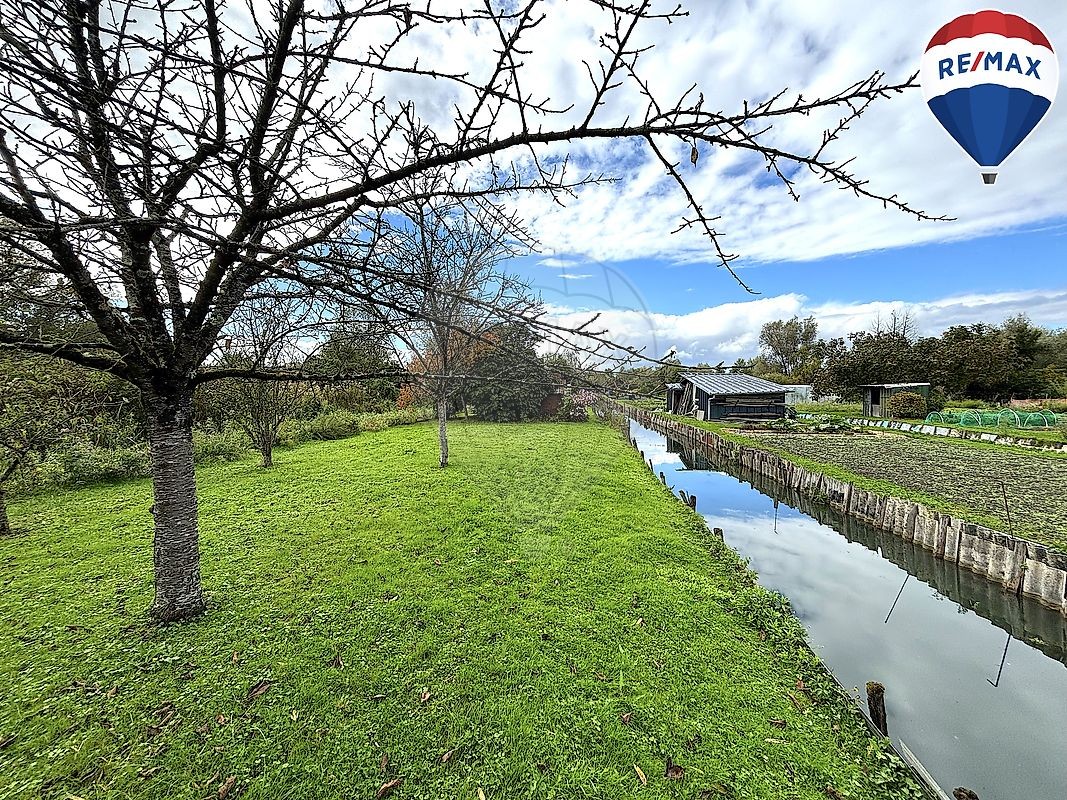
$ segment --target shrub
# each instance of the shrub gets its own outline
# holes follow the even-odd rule
[[[918,394],[911,392],[901,392],[890,397],[887,403],[887,410],[890,416],[897,419],[924,419],[927,413],[927,404],[925,398]]]
[[[587,390],[580,390],[572,392],[566,392],[562,400],[556,417],[563,421],[573,421],[578,422],[589,420],[589,409],[596,405],[598,398],[597,393]]]
[[[412,407],[416,401],[414,389],[409,385],[405,385],[399,390],[396,401],[396,405],[398,409],[406,409]]]
[[[927,408],[928,412],[939,412],[943,411],[947,402],[946,392],[940,387],[933,388],[927,401]]]
[[[89,442],[82,440],[72,442],[54,450],[38,467],[38,478],[41,483],[61,486],[80,487],[103,481],[112,481],[147,476],[149,472],[149,459],[147,447],[143,445],[118,448],[98,447]]]
[[[218,463],[238,460],[248,452],[250,448],[247,437],[235,430],[227,429],[220,433],[205,433],[195,430],[193,435],[194,459],[197,463]]]
[[[288,419],[282,422],[278,432],[278,444],[285,446],[294,446],[305,443],[313,439],[312,427],[312,421],[303,419]]]
[[[387,419],[385,414],[362,414],[359,419],[359,424],[362,431],[373,432],[384,430],[390,426],[389,420]]]
[[[312,439],[319,440],[334,440],[346,438],[356,435],[361,431],[357,415],[349,411],[333,410],[319,415],[309,422],[309,429]]]

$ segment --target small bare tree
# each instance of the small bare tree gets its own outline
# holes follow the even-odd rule
[[[58,368],[48,357],[19,357],[15,364],[11,357],[0,354],[0,536],[12,533],[6,503],[6,486],[31,456],[45,456],[50,449],[70,436],[74,425],[93,405],[96,395],[92,382],[77,374],[77,368],[62,364]]]
[[[190,401],[196,385],[240,371],[206,366],[233,314],[270,278],[289,272],[305,282],[333,282],[340,276],[321,256],[339,231],[358,228],[367,259],[374,253],[382,213],[413,200],[403,188],[410,177],[443,169],[449,178],[440,195],[469,198],[538,190],[560,197],[607,176],[568,173],[565,159],[543,159],[546,148],[580,140],[630,139],[643,142],[675,182],[691,210],[679,226],[701,231],[725,268],[731,263],[709,213],[687,185],[678,164],[712,148],[736,148],[759,155],[792,195],[791,166],[805,166],[829,183],[921,217],[892,194],[878,194],[829,155],[828,147],[876,100],[916,86],[914,79],[893,84],[879,72],[822,98],[785,100],[782,92],[732,111],[710,109],[698,89],[666,100],[656,97],[639,66],[649,51],[634,35],[641,26],[676,22],[685,11],[656,12],[649,1],[584,0],[602,18],[602,58],[584,65],[591,83],[587,94],[550,101],[530,96],[525,54],[535,29],[566,11],[540,0],[515,3],[459,2],[447,10],[401,0],[277,0],[188,0],[0,0],[0,218],[0,239],[45,272],[61,276],[72,286],[77,312],[90,319],[99,333],[90,341],[29,336],[0,325],[0,343],[65,359],[119,376],[139,389],[148,415],[155,514],[153,615],[162,621],[185,618],[203,611]],[[424,43],[477,25],[490,68],[477,76],[427,64]],[[838,107],[843,117],[809,150],[787,151],[768,138],[774,122]],[[394,77],[436,89],[455,109],[451,124],[427,125],[408,90],[382,88]],[[352,290],[372,303],[378,289],[372,283]],[[545,335],[567,339],[567,330],[541,322]],[[614,103],[624,84],[638,100]],[[405,279],[381,274],[379,285]],[[243,377],[275,377],[247,369]]]
[[[379,256],[374,263],[375,272],[404,277],[393,285],[394,292],[387,303],[380,295],[372,308],[381,316],[403,348],[417,380],[434,401],[438,423],[440,467],[447,466],[449,458],[447,424],[450,407],[488,332],[504,318],[532,314],[538,305],[523,282],[501,269],[504,261],[528,251],[521,239],[530,239],[515,217],[484,201],[440,200],[407,203],[381,227]]]
[[[227,325],[218,364],[239,371],[301,371],[308,358],[317,349],[324,324],[320,304],[303,292],[276,286],[257,296],[238,308]],[[281,426],[308,401],[313,389],[310,383],[300,380],[280,380],[268,381],[251,378],[234,377],[209,383],[200,388],[208,395],[210,404],[219,408],[222,416],[228,416],[244,431],[260,454],[261,464],[265,468],[273,466],[273,452]]]

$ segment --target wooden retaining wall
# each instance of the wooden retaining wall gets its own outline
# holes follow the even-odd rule
[[[856,487],[852,483],[807,470],[776,454],[725,439],[712,432],[670,419],[659,413],[619,405],[618,410],[644,426],[700,451],[713,460],[736,465],[777,482],[801,495],[823,501],[831,507],[882,530],[888,531],[931,552],[935,557],[953,563],[1004,586],[1008,590],[1033,598],[1067,617],[1067,554],[1024,538],[1010,535],[936,511],[913,501],[882,495]]]

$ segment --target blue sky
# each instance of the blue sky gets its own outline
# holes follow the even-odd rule
[[[741,276],[763,297],[795,292],[802,293],[814,303],[883,301],[914,302],[960,294],[1005,292],[1011,290],[1067,289],[1067,218],[1036,226],[954,242],[919,245],[825,258],[807,262],[786,261],[741,265]],[[672,314],[686,314],[715,304],[747,300],[751,297],[723,270],[712,264],[676,264],[652,258],[612,262],[578,261],[559,274],[584,276],[566,279],[538,264],[541,258],[534,256],[513,264],[529,281],[540,288],[549,302],[563,302],[570,297],[570,305],[598,309],[608,302],[609,281],[624,298],[628,295],[626,288],[619,288],[618,272],[630,282],[650,309]],[[1067,327],[1067,307],[1044,321],[1048,324]]]
[[[955,218],[948,222],[921,222],[798,173],[801,202],[795,203],[749,155],[708,149],[691,169],[685,153],[675,153],[701,203],[722,219],[717,223],[743,277],[760,295],[748,295],[716,264],[707,244],[695,236],[670,235],[685,209],[656,164],[634,144],[582,146],[570,154],[581,165],[583,157],[621,179],[618,184],[584,190],[563,209],[535,197],[519,205],[542,244],[541,253],[515,263],[560,319],[574,323],[601,311],[600,324],[614,340],[658,354],[675,345],[686,360],[729,360],[757,353],[759,328],[764,322],[796,314],[816,316],[825,335],[845,335],[894,310],[911,312],[921,333],[936,333],[953,324],[994,323],[1019,312],[1048,327],[1067,327],[1067,101],[1056,102],[1030,138],[1004,163],[996,185],[983,185],[977,167],[940,127],[917,88],[873,107],[834,148],[834,158],[856,158],[855,168],[879,193],[896,193],[918,208]],[[646,76],[667,95],[695,80],[718,108],[730,109],[783,88],[807,97],[824,95],[880,69],[901,82],[916,70],[931,34],[954,17],[984,7],[957,0],[909,6],[907,15],[893,2],[783,4],[769,0],[718,3],[713,16],[703,4],[690,3],[691,25],[645,34],[656,47],[646,61]],[[1000,10],[1022,15],[1039,26],[1058,50],[1067,52],[1067,3],[1049,0],[1001,3]],[[774,140],[801,149],[837,119],[787,121],[773,131]],[[574,25],[575,48],[587,33]]]

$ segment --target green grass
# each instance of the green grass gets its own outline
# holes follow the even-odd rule
[[[671,497],[611,428],[591,424],[453,425],[452,467],[437,470],[434,426],[418,425],[280,452],[269,472],[247,461],[199,469],[203,570],[211,609],[197,622],[159,627],[145,617],[151,597],[150,486],[142,480],[25,499],[12,506],[13,523],[24,533],[0,542],[4,586],[0,601],[0,798],[371,797],[385,783],[402,777],[398,798],[568,798],[745,798],[906,797],[916,792],[882,742],[874,741],[803,644],[801,627],[704,526],[701,518]],[[667,756],[686,768],[681,781],[663,777]],[[271,683],[258,698],[249,692],[263,680]]]
[[[801,413],[823,414],[842,417],[857,417],[862,415],[863,405],[858,402],[844,403],[822,402],[813,402],[809,403],[797,403],[796,410]]]

